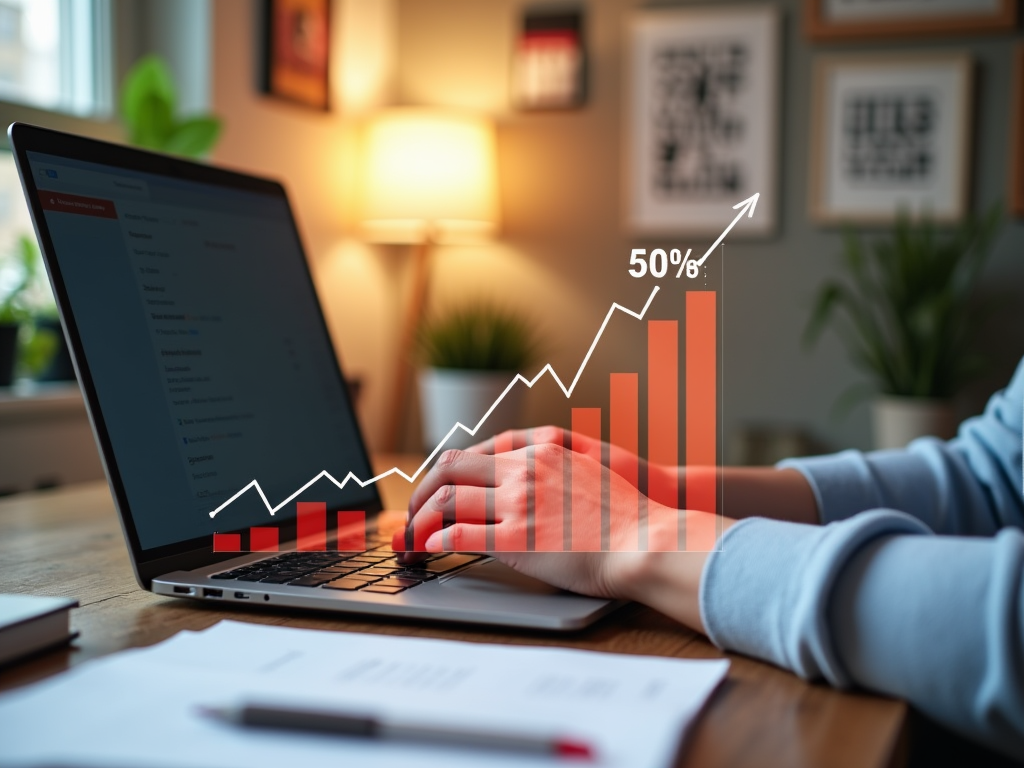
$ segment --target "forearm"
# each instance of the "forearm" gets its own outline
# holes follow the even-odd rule
[[[817,503],[812,488],[803,474],[795,469],[779,469],[768,467],[691,467],[667,468],[659,467],[656,471],[676,473],[679,492],[679,502],[670,506],[687,507],[684,491],[686,482],[717,473],[722,483],[723,508],[719,510],[699,510],[719,512],[732,519],[741,519],[749,517],[762,517],[793,522],[819,523]],[[654,499],[664,504],[670,504],[670,500]]]

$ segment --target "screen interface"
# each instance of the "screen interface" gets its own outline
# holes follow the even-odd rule
[[[296,516],[294,503],[271,516],[257,493],[251,489],[212,520],[209,513],[253,480],[258,480],[271,505],[276,505],[325,469],[340,480],[350,471],[365,479],[370,473],[285,196],[185,180],[31,152],[28,159],[105,424],[143,550]],[[342,490],[323,480],[311,492],[335,508],[358,509],[377,496],[351,482]]]

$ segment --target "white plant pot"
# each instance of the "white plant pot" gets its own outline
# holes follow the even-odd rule
[[[952,405],[949,401],[920,398],[880,395],[873,403],[872,414],[875,446],[879,449],[902,448],[917,437],[930,436],[947,439],[955,434],[956,425]]]
[[[424,447],[428,454],[441,442],[456,423],[461,423],[470,429],[474,427],[515,377],[515,372],[496,372],[452,369],[426,368],[419,372],[419,384],[423,430]],[[521,426],[521,419],[525,385],[518,383],[505,396],[480,428],[475,437],[459,429],[445,443],[445,447],[463,449],[503,431]]]

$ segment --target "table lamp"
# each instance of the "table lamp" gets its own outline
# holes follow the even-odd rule
[[[432,245],[480,242],[496,233],[499,224],[494,126],[485,118],[456,112],[416,108],[394,108],[376,114],[365,127],[363,151],[363,192],[362,231],[369,242],[413,245],[414,276],[401,338],[384,450],[397,451],[405,416],[412,370],[411,361],[417,328],[423,316],[429,280]]]

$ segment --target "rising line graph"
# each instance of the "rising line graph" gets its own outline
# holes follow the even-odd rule
[[[397,475],[409,482],[414,482],[431,463],[453,435],[460,429],[474,437],[512,388],[521,383],[530,388],[547,375],[553,379],[566,398],[570,398],[586,368],[608,324],[616,310],[641,321],[645,316],[660,288],[655,285],[641,310],[637,311],[613,302],[605,316],[582,362],[568,387],[549,362],[530,380],[518,373],[473,427],[457,422],[415,471],[410,475],[395,467],[365,480],[361,479],[351,471],[340,481],[326,470],[320,472],[275,506],[271,504],[257,479],[254,479],[209,513],[209,517],[213,518],[250,490],[255,490],[272,516],[322,479],[330,481],[340,489],[344,489],[349,482],[353,482],[364,488],[392,475]]]
[[[364,488],[392,475],[396,475],[411,483],[419,477],[459,429],[474,436],[513,387],[521,383],[530,388],[548,374],[556,383],[566,398],[570,399],[592,356],[608,324],[616,311],[621,312],[637,320],[643,319],[660,289],[655,285],[641,310],[636,311],[615,302],[610,307],[577,371],[567,387],[549,362],[531,380],[517,373],[500,395],[472,428],[458,421],[411,475],[396,467],[364,480],[350,471],[340,481],[326,470],[320,472],[275,506],[271,504],[257,479],[251,481],[208,514],[212,519],[239,498],[251,490],[255,490],[271,516],[294,500],[310,487],[324,478],[343,490],[350,481]],[[696,263],[701,266],[743,217],[752,218],[760,195],[756,194],[731,207],[739,212]]]

